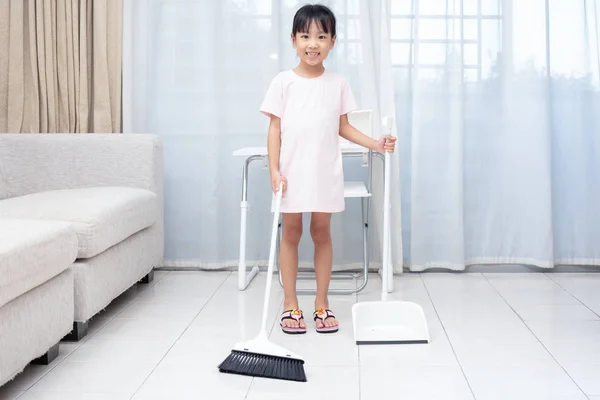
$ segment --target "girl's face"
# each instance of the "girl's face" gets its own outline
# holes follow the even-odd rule
[[[316,66],[322,63],[327,57],[329,52],[334,46],[336,38],[325,32],[319,29],[318,25],[313,20],[309,27],[309,32],[297,32],[295,36],[292,35],[292,40],[298,55],[303,62],[311,66]]]

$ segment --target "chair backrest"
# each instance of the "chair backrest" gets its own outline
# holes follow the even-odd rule
[[[373,137],[373,124],[372,117],[373,113],[372,110],[356,110],[348,113],[348,119],[351,125],[369,137]],[[351,146],[357,146],[345,139],[340,136],[340,144],[346,147]]]
[[[366,135],[373,138],[373,123],[372,125],[373,111],[371,110],[357,110],[349,113],[348,118],[351,125],[352,125]]]

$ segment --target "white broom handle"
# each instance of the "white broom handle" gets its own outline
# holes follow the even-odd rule
[[[266,336],[266,332],[268,312],[270,294],[272,282],[272,277],[274,269],[276,242],[276,236],[277,238],[280,209],[281,200],[283,188],[283,183],[281,182],[275,197],[275,208],[273,216],[273,221],[271,237],[269,260],[268,266],[266,287],[265,292],[263,309],[261,335],[262,334]]]

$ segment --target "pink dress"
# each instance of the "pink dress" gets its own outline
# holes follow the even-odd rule
[[[305,78],[298,75],[291,69],[279,73],[272,81],[260,109],[262,113],[270,117],[270,113],[281,118],[280,173],[288,179],[287,190],[281,204],[281,213],[319,212],[328,213],[342,212],[345,208],[344,193],[344,180],[340,145],[339,126],[340,116],[358,108],[348,83],[341,75],[327,70],[320,76],[315,78]]]

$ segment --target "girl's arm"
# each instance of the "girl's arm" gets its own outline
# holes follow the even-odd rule
[[[269,163],[270,170],[271,174],[275,173],[279,173],[279,163],[280,153],[281,139],[280,122],[280,118],[273,115],[271,115],[270,124],[268,130],[267,146]]]
[[[395,148],[395,144],[396,138],[389,135],[382,135],[379,140],[374,139],[364,134],[351,125],[348,120],[347,114],[345,114],[340,117],[340,136],[349,141],[374,151],[378,152],[382,152],[386,151],[393,152]]]
[[[349,141],[374,151],[379,151],[378,141],[364,134],[351,125],[349,122],[347,114],[345,114],[340,117],[340,136]]]
[[[272,188],[275,194],[279,188],[280,181],[283,181],[283,191],[284,197],[287,187],[287,178],[282,176],[279,170],[281,141],[281,119],[271,114],[270,124],[268,130],[267,147]]]

